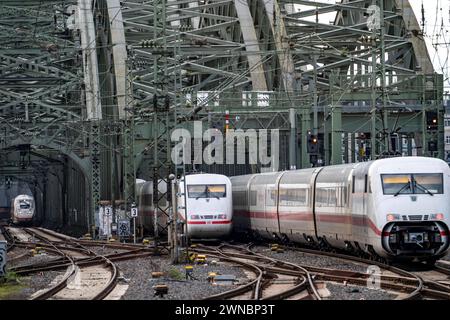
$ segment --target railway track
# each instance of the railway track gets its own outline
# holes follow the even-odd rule
[[[209,297],[206,299],[237,299],[241,298],[262,299],[322,299],[317,289],[318,281],[329,282],[367,286],[373,275],[367,273],[325,268],[291,263],[256,253],[251,250],[251,245],[247,247],[223,244],[216,248],[207,247],[202,245],[197,245],[196,252],[209,254],[225,260],[237,263],[248,269],[257,268],[255,279],[243,286],[227,292]],[[437,281],[426,274],[421,274],[376,261],[336,253],[298,248],[284,247],[285,250],[294,250],[308,254],[331,257],[368,266],[376,265],[382,272],[377,275],[380,288],[398,294],[397,299],[401,300],[420,299],[450,299],[450,288],[446,282]],[[432,272],[442,274],[447,281],[450,270],[438,267]],[[277,281],[290,277],[284,284],[291,283],[290,287],[284,286],[284,288],[272,289],[277,286]],[[252,290],[250,295],[248,290]]]
[[[14,248],[15,244],[15,239],[11,234],[7,228],[7,224],[0,224],[0,234],[7,242],[7,252],[9,252]]]
[[[114,288],[116,284],[118,276],[118,272],[114,263],[106,257],[99,255],[94,252],[71,240],[67,240],[72,246],[71,250],[58,248],[53,242],[62,242],[61,238],[37,229],[27,228],[24,230],[33,237],[49,245],[63,258],[68,261],[68,268],[64,276],[50,288],[33,296],[32,300],[40,300],[53,298],[58,299],[62,299],[66,298],[73,299],[84,299],[99,300],[105,298]],[[94,257],[98,259],[92,264],[86,265],[80,265],[74,260],[74,256],[85,258]],[[96,277],[95,284],[92,284],[93,277]],[[67,254],[68,250],[73,254]],[[79,252],[75,256],[73,252]]]
[[[243,248],[227,244],[222,247],[230,248],[241,252],[245,255],[251,255],[251,260],[261,263],[266,274],[274,276],[277,279],[291,276],[301,277],[304,279],[300,286],[294,286],[290,288],[279,290],[273,294],[267,294],[262,296],[262,300],[275,299],[284,299],[293,297],[300,293],[301,296],[301,289],[308,292],[304,298],[310,298],[316,300],[321,300],[321,296],[319,294],[309,271],[301,266],[277,259],[272,258],[252,252],[249,248],[252,246],[250,245],[245,248]],[[276,286],[277,282],[276,281],[269,281],[272,286]],[[274,290],[270,288],[264,291],[270,292]],[[296,274],[289,273],[292,269]]]
[[[14,247],[32,249],[39,247],[50,255],[55,256],[54,260],[17,266],[9,269],[20,275],[53,270],[66,270],[65,274],[52,283],[52,287],[32,297],[36,299],[104,299],[114,288],[117,282],[118,272],[113,262],[162,254],[166,248],[136,244],[128,244],[76,239],[41,228],[12,228],[4,227],[4,235],[12,241]],[[198,245],[193,251],[216,257],[223,261],[242,267],[250,277],[247,282],[234,289],[207,297],[205,299],[244,299],[265,300],[288,299],[292,300],[307,299],[321,300],[323,293],[321,289],[326,282],[356,285],[366,287],[371,275],[364,272],[342,270],[288,262],[275,257],[255,252],[252,245],[233,245],[226,243],[217,246]],[[450,269],[440,265],[431,270],[408,270],[404,267],[388,265],[380,262],[342,254],[280,245],[281,249],[297,251],[305,254],[331,257],[367,267],[375,265],[382,271],[378,275],[380,288],[398,294],[397,299],[450,299]],[[114,250],[114,253],[98,254],[93,251],[92,247],[104,247]],[[78,284],[79,288],[73,288]]]
[[[400,298],[405,300],[416,299],[425,299],[430,298],[450,300],[450,286],[439,282],[431,278],[427,272],[435,272],[439,273],[447,279],[450,272],[450,270],[437,266],[433,270],[422,273],[409,270],[404,266],[396,266],[377,261],[334,252],[322,251],[308,249],[295,247],[283,247],[288,250],[293,250],[309,254],[326,256],[368,265],[373,265],[377,266],[382,270],[390,271],[396,276],[390,276],[380,275],[380,284],[381,288],[392,290],[399,292],[405,292],[408,294]],[[351,283],[363,285],[363,281],[367,281],[370,275],[362,273],[352,273],[345,274],[345,271],[336,270],[331,272],[333,274],[325,276],[318,274],[318,276],[324,279],[332,279],[344,281]]]
[[[227,244],[223,244],[216,248],[212,248],[201,245],[194,250],[197,252],[205,253],[219,258],[224,261],[235,263],[252,272],[255,276],[248,283],[235,289],[230,290],[222,293],[207,297],[206,299],[243,299],[266,300],[293,299],[310,299],[321,300],[321,297],[309,272],[305,269],[299,266],[283,261],[267,257],[253,252],[247,248]],[[291,274],[289,271],[295,271]]]
[[[445,268],[440,266],[435,266],[431,268],[427,268],[422,265],[413,265],[404,267],[409,269],[413,268],[411,272],[422,279],[424,287],[421,293],[426,298],[450,299],[450,269]]]
[[[116,243],[110,243],[98,241],[83,241],[41,228],[4,228],[10,236],[15,246],[30,249],[39,249],[57,258],[48,261],[12,267],[9,270],[21,275],[53,270],[66,270],[64,275],[56,278],[52,283],[51,287],[36,293],[32,296],[32,300],[55,299],[85,299],[96,300],[105,299],[114,289],[118,281],[119,273],[114,262],[124,260],[146,257],[157,254],[161,254],[162,249],[141,245],[127,245]],[[95,246],[100,246],[115,249],[114,253],[102,255],[97,253],[89,248]]]

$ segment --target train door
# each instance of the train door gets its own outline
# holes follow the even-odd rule
[[[260,220],[264,217],[263,207],[261,207],[261,203],[264,203],[264,189],[259,188],[253,183],[254,179],[253,178],[249,185],[249,209],[248,211],[251,229],[254,230],[260,230],[261,226]]]
[[[364,224],[363,230],[363,234],[366,236],[368,236],[368,231],[366,227],[368,224],[368,214],[367,216],[368,208],[368,174],[366,173],[365,172],[363,176],[364,182],[363,202],[363,226]]]
[[[368,178],[365,164],[359,164],[355,169],[352,174],[352,233],[355,240],[361,243],[365,243],[368,235],[367,231],[367,227],[368,193]]]
[[[275,201],[276,223],[276,231],[277,235],[281,237],[280,215],[279,208],[279,204],[280,200],[279,196],[280,192],[280,183],[281,179],[286,172],[287,171],[284,171],[278,176],[276,181],[275,184],[275,195],[274,193]]]
[[[265,190],[265,205],[264,210],[266,231],[271,235],[275,233],[278,234],[279,232],[279,224],[277,206],[277,184],[267,184]]]
[[[319,241],[318,230],[318,223],[316,213],[315,199],[316,197],[316,185],[317,177],[320,172],[323,168],[318,168],[318,169],[314,171],[311,177],[310,184],[309,197],[310,195],[309,201],[310,205],[310,209],[313,214],[314,228],[315,235],[316,239],[316,241]]]

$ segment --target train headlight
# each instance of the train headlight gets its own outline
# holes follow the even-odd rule
[[[219,219],[226,219],[227,218],[226,214],[220,214],[216,217]]]
[[[198,215],[191,215],[190,218],[192,220],[196,220],[200,219],[200,216]]]
[[[438,213],[436,214],[432,214],[430,215],[430,219],[435,220],[444,220],[444,215],[442,213]]]
[[[393,221],[400,220],[400,215],[398,214],[387,214],[386,219],[389,222]]]

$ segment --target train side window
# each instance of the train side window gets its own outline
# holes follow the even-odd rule
[[[329,190],[329,194],[328,205],[331,206],[337,206],[338,198],[338,189],[336,188],[330,188]]]
[[[243,192],[241,191],[234,191],[233,193],[232,191],[232,195],[233,203],[237,206],[241,206],[245,205],[244,203]]]
[[[266,205],[272,206],[276,204],[276,190],[272,190],[268,189],[266,191]]]
[[[306,205],[307,203],[307,189],[287,188],[280,188],[279,193],[279,201],[280,205],[287,206],[293,206]],[[276,196],[276,192],[275,191],[275,196]]]
[[[341,207],[341,202],[342,204],[341,198],[341,194],[340,187],[338,187],[335,189],[336,201],[336,207]]]
[[[144,194],[142,198],[142,199],[144,203],[144,205],[149,205],[150,207],[153,203],[153,198],[152,194]]]
[[[335,188],[324,188],[322,189],[317,189],[316,194],[316,204],[318,207],[335,206],[337,205],[337,189]]]
[[[251,190],[250,193],[250,205],[252,206],[256,206],[257,202],[257,192],[255,190]]]
[[[368,176],[366,173],[364,183],[364,193],[367,193],[368,191]]]
[[[352,193],[355,193],[355,179],[356,181],[354,174],[352,177]]]
[[[346,206],[348,201],[347,200],[347,186],[344,186],[342,189],[343,207],[344,206]]]

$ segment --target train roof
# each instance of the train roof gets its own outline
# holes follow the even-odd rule
[[[436,171],[437,170],[450,173],[450,168],[446,162],[437,158],[413,156],[409,156],[403,157],[388,158],[356,163],[343,164],[320,167],[284,171],[290,173],[283,177],[284,180],[288,180],[295,175],[304,174],[311,175],[316,170],[323,170],[322,176],[332,173],[331,172],[345,174],[353,169],[357,171],[364,170],[362,171],[368,170],[371,172],[401,172],[408,168],[408,170],[414,170],[414,172],[423,171],[424,173]],[[244,183],[251,179],[254,175],[259,179],[268,179],[272,178],[283,173],[282,171],[276,173],[272,172],[254,174],[250,174],[230,177],[233,183]]]
[[[17,196],[13,198],[15,199],[34,199],[34,197],[29,195],[23,194],[19,195],[17,195]]]
[[[427,173],[436,172],[436,170],[450,172],[450,168],[446,162],[438,158],[424,157],[410,156],[412,157],[405,157],[389,158],[376,160],[371,162],[369,171],[373,172],[378,171],[397,173],[405,172],[405,170],[414,170],[414,172],[420,172]]]
[[[231,183],[230,179],[227,176],[219,174],[201,173],[197,174],[190,174],[185,177],[187,183],[220,183],[218,182],[225,183]]]

